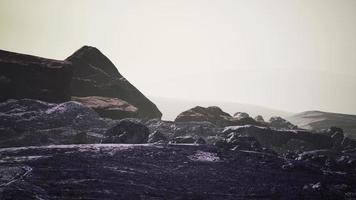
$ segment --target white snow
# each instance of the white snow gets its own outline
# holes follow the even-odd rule
[[[189,159],[195,161],[212,162],[216,162],[220,161],[220,158],[218,157],[216,153],[207,152],[201,151],[195,151],[197,152],[193,155],[188,156]]]

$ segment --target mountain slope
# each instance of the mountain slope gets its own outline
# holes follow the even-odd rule
[[[346,134],[347,135],[351,138],[356,138],[356,115],[341,114],[337,113],[333,113],[318,111],[308,111],[300,113],[299,113],[287,118],[287,120],[288,120],[294,124],[302,128],[308,129],[317,130],[328,128],[332,126],[336,126],[342,128]]]

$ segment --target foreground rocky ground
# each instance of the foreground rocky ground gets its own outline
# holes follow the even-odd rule
[[[223,150],[215,147],[203,145],[136,145],[114,144],[98,144],[94,145],[65,145],[34,147],[8,148],[0,149],[0,199],[139,199],[349,199],[356,198],[356,189],[355,177],[341,173],[326,171],[305,163],[281,158],[276,155],[246,151],[239,151]]]

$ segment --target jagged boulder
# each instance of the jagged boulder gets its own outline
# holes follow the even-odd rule
[[[0,101],[5,101],[8,99],[20,99],[27,98],[41,100],[49,102],[62,102],[70,100],[71,93],[70,91],[70,87],[72,75],[72,66],[70,62],[49,59],[6,51],[0,50]]]
[[[161,118],[162,115],[156,106],[137,89],[121,75],[113,63],[96,48],[88,46],[84,46],[65,60],[73,63],[73,77],[71,87],[73,96],[98,96],[118,98],[121,99],[138,108],[138,118]]]
[[[147,143],[149,134],[149,131],[147,127],[141,123],[126,119],[122,120],[120,120],[117,125],[110,129],[105,133],[106,138],[102,141],[105,143],[117,143],[136,144]]]
[[[271,117],[269,121],[269,126],[273,128],[280,129],[298,129],[298,126],[295,125],[291,123],[285,119],[281,117],[275,116],[273,117]]]
[[[138,109],[125,101],[115,98],[96,96],[90,96],[86,97],[72,97],[72,100],[75,101],[79,102],[88,107],[93,109],[94,110],[102,117],[104,117],[114,119],[132,118],[137,117],[138,113]]]

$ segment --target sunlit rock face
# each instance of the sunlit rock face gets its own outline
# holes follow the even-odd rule
[[[102,117],[104,117],[114,119],[132,118],[138,116],[138,109],[132,105],[127,102],[117,98],[104,97],[98,96],[89,96],[85,97],[72,97],[72,100],[75,101],[79,102],[84,105],[94,110]]]
[[[161,118],[162,114],[155,105],[127,80],[121,75],[113,63],[95,47],[84,46],[65,60],[73,63],[73,78],[71,87],[73,96],[98,96],[118,98],[123,100],[138,108],[138,118]]]
[[[8,99],[19,99],[26,98],[37,99],[49,102],[62,102],[70,100],[71,93],[70,91],[70,87],[72,76],[72,67],[70,62],[41,58],[39,57],[16,53],[0,50],[0,101],[5,101]]]
[[[0,150],[0,195],[1,199],[113,199],[142,199],[146,200],[159,199],[174,199],[178,200],[195,199],[263,199],[326,199],[344,199],[355,193],[356,186],[354,176],[343,171],[339,172],[328,169],[324,169],[315,164],[311,165],[304,161],[307,155],[301,155],[301,160],[286,159],[270,154],[247,151],[236,151],[224,150],[213,147],[197,145],[110,145],[99,144],[94,145],[66,145],[35,147],[9,148]]]

